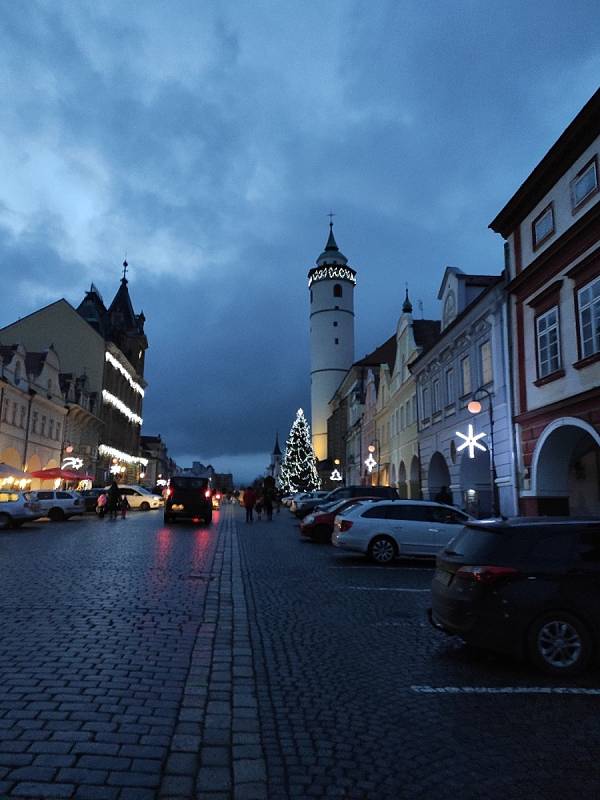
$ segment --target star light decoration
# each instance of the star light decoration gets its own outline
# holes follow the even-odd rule
[[[377,462],[374,458],[372,452],[371,454],[370,452],[368,457],[364,462],[365,466],[366,466],[369,473],[372,473],[373,469],[377,466]]]
[[[468,452],[469,458],[473,459],[475,456],[475,448],[485,452],[487,448],[480,443],[479,440],[487,435],[484,431],[478,434],[474,434],[474,428],[472,424],[468,424],[468,434],[466,435],[456,430],[456,435],[464,440],[460,446],[455,449],[459,452],[468,447]]]

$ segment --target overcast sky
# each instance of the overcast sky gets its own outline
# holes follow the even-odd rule
[[[329,210],[334,210],[337,243],[359,275],[355,296],[357,359],[382,342],[395,328],[407,280],[416,313],[421,300],[425,317],[438,318],[437,290],[446,264],[484,274],[502,270],[502,241],[486,227],[595,90],[600,72],[600,18],[597,0],[464,2],[378,0],[370,3],[321,1],[155,2],[39,2],[0,0],[0,256],[2,267],[1,326],[63,296],[77,306],[93,279],[108,302],[117,290],[125,253],[130,265],[130,291],[136,311],[145,310],[148,339],[144,433],[161,433],[178,462],[208,461],[246,481],[265,468],[277,429],[283,442],[299,405],[309,409],[308,309],[306,274],[325,245]]]

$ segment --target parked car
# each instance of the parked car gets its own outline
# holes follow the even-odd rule
[[[289,506],[292,513],[298,514],[298,510],[303,503],[313,501],[318,502],[328,495],[328,491],[317,490],[319,491],[314,491],[299,493],[294,496]]]
[[[302,502],[298,507],[296,515],[301,518],[312,512],[316,508],[328,503],[344,499],[361,496],[377,497],[381,499],[398,499],[398,492],[394,487],[384,486],[368,486],[351,485],[347,486],[341,486],[326,493],[324,497],[313,499],[308,499]]]
[[[32,521],[41,517],[43,514],[39,505],[31,496],[31,493],[27,492],[2,490],[0,493],[0,531],[12,527],[19,527],[28,521]]]
[[[122,496],[126,496],[131,509],[138,509],[142,511],[147,511],[160,508],[164,502],[161,496],[153,494],[146,488],[138,485],[119,485],[119,491]],[[104,491],[108,491],[110,487],[106,487]]]
[[[212,494],[212,506],[213,510],[218,510],[220,507],[222,499],[222,496],[220,492],[217,491]]]
[[[348,510],[344,515],[336,516],[332,543],[338,547],[367,554],[377,564],[387,564],[397,557],[434,556],[455,536],[459,528],[469,521],[469,516],[456,508],[431,501],[407,500],[377,501],[367,506],[359,505]]]
[[[106,492],[106,490],[102,488],[94,488],[80,491],[79,494],[83,499],[84,505],[84,510],[87,512],[92,512],[96,510],[97,502],[100,495]]]
[[[30,492],[32,502],[39,504],[41,516],[47,517],[54,522],[66,520],[75,515],[82,514],[85,509],[84,501],[76,491],[58,490],[34,490]]]
[[[175,476],[170,479],[168,493],[165,501],[164,516],[164,523],[174,522],[179,519],[202,519],[205,523],[210,524],[212,520],[212,492],[209,486],[207,478],[184,476]]]
[[[331,537],[333,532],[335,517],[345,513],[351,508],[360,503],[371,503],[376,501],[376,498],[362,497],[357,497],[341,500],[337,500],[320,507],[302,519],[300,525],[300,532],[301,536],[320,542],[331,542]]]
[[[600,651],[600,518],[575,518],[530,517],[487,522],[469,522],[438,556],[432,587],[432,607],[429,618],[435,627],[476,646],[527,658],[543,670],[554,675],[572,675],[581,672]]]

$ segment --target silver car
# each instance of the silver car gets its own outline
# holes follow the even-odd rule
[[[0,529],[6,529],[10,527],[20,527],[23,523],[37,519],[43,515],[38,503],[33,501],[30,493],[26,492],[7,490],[0,490]]]
[[[385,500],[351,508],[348,512],[336,517],[331,542],[338,547],[366,554],[377,564],[387,564],[397,557],[428,556],[433,557],[452,539],[470,518],[467,514],[453,507],[431,501],[405,500]]]
[[[58,490],[37,490],[30,492],[33,501],[39,504],[41,511],[41,515],[47,517],[53,522],[65,520],[74,515],[81,514],[85,511],[85,504],[83,499],[76,491]]]

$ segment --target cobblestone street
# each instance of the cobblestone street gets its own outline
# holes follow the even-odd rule
[[[429,628],[425,615],[432,571],[430,562],[376,568],[361,558],[300,540],[296,522],[285,509],[272,522],[243,523],[243,510],[225,506],[209,528],[182,525],[163,527],[160,512],[132,513],[126,521],[84,519],[55,524],[41,522],[0,534],[2,582],[2,645],[0,657],[0,797],[78,798],[82,800],[221,799],[249,800],[324,797],[383,800],[399,798],[590,798],[600,796],[599,728],[600,674],[597,669],[566,688],[511,660],[475,653]]]

